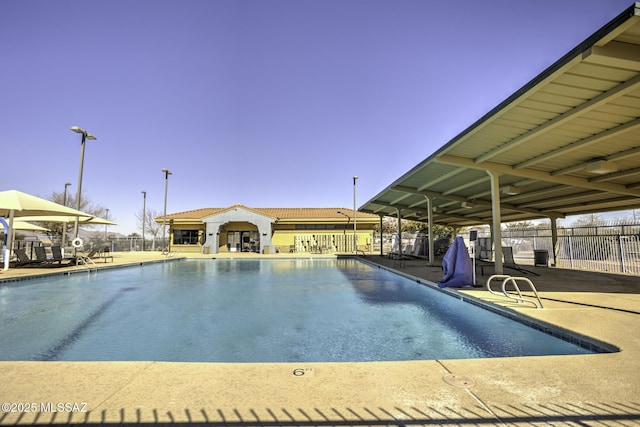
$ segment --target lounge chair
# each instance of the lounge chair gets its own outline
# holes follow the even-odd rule
[[[113,257],[114,256],[110,255],[110,249],[109,247],[105,247],[99,255],[98,259],[104,259],[105,264],[110,257],[111,261],[112,263],[113,261]]]
[[[436,240],[434,243],[434,252],[435,258],[443,258],[444,256],[447,252],[450,246],[450,239],[445,237],[446,238],[441,238]]]
[[[58,262],[58,265],[62,265],[69,265],[75,262],[75,258],[71,257],[64,257],[62,253],[62,250],[60,246],[53,246],[51,247],[52,253],[52,261],[54,262]],[[65,262],[67,263],[63,264],[63,261],[67,261]]]
[[[522,268],[516,264],[514,259],[513,252],[513,247],[502,247],[503,257],[504,261],[503,263],[503,267],[514,269],[520,272],[525,273],[530,273],[539,276],[539,274]]]
[[[40,261],[30,259],[28,255],[26,253],[25,249],[15,249],[14,252],[18,260],[14,263],[16,267],[29,266],[35,266],[41,263]]]
[[[74,260],[76,265],[85,264],[89,262],[93,263],[93,258],[95,258],[99,251],[97,248],[93,248],[88,254],[84,255],[78,255],[74,258],[72,259]]]
[[[48,264],[52,262],[47,256],[45,247],[41,246],[39,246],[34,248],[37,262],[38,262],[42,264]]]

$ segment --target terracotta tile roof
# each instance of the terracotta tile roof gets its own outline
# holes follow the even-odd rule
[[[182,220],[193,220],[202,219],[235,207],[241,207],[265,215],[277,218],[280,220],[310,220],[317,219],[330,220],[335,219],[342,220],[346,220],[345,214],[350,218],[353,218],[353,209],[343,208],[252,208],[242,205],[235,205],[230,207],[220,208],[203,208],[199,209],[167,214],[167,219]],[[357,219],[379,220],[379,216],[367,213],[357,212]],[[162,220],[162,215],[157,218]]]

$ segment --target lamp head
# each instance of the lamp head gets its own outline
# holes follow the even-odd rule
[[[77,126],[73,126],[69,129],[71,130],[77,133],[83,134],[82,135],[86,138],[84,139],[95,140],[98,139],[93,135],[89,133],[85,130]]]

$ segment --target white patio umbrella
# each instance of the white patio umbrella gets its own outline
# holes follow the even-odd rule
[[[8,218],[8,222],[1,220],[5,226],[7,239],[4,251],[4,270],[7,270],[9,266],[9,250],[12,246],[12,233],[14,217],[37,216],[43,215],[52,216],[77,216],[80,218],[90,218],[92,215],[34,196],[15,190],[8,190],[6,191],[0,191],[0,217]]]

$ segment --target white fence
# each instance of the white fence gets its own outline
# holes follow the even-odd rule
[[[602,226],[567,228],[558,228],[557,266],[566,268],[627,274],[640,276],[640,225],[617,225],[615,226]],[[549,254],[549,259],[553,260],[551,229],[522,229],[520,230],[503,230],[502,246],[511,246],[517,259],[528,261],[534,259],[534,250],[547,250]],[[489,237],[488,231],[479,232],[479,237]],[[468,241],[468,232],[459,234]]]

